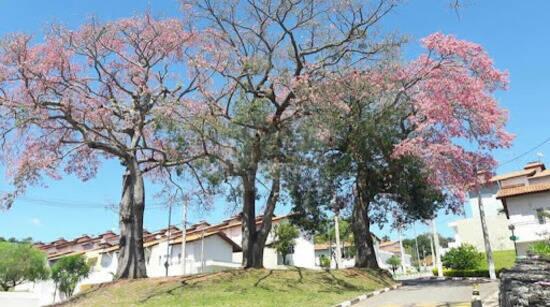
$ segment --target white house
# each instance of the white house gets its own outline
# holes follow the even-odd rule
[[[241,242],[242,238],[241,219],[238,215],[214,225],[203,222],[193,225],[186,230],[185,274],[192,274],[240,268],[242,256]],[[110,231],[95,237],[91,237],[86,235],[70,240],[62,238],[47,244],[39,242],[34,245],[47,253],[50,266],[62,257],[79,254],[85,256],[92,265],[90,275],[78,284],[75,293],[90,285],[112,281],[117,270],[118,236]],[[172,226],[152,233],[144,230],[144,243],[147,273],[149,277],[159,277],[166,276],[166,262],[168,265],[168,276],[177,276],[183,274],[182,242],[182,230]],[[313,239],[301,231],[299,236],[295,241],[294,251],[287,256],[287,264],[308,268],[315,268],[315,257]],[[288,216],[273,217],[273,226],[267,240],[264,252],[264,267],[269,268],[280,268],[283,263],[282,258],[271,245],[275,238],[275,232],[278,225],[288,222]],[[41,304],[50,304],[64,299],[62,295],[57,292],[54,299],[55,286],[51,280],[46,282],[32,283],[19,286],[17,290],[25,290],[36,294],[41,300]],[[256,223],[261,223],[261,216]]]
[[[399,242],[382,242],[374,235],[372,235],[374,244],[374,248],[378,264],[380,268],[390,270],[389,266],[386,262],[386,260],[395,255],[401,258],[401,255],[399,247]],[[328,243],[322,243],[320,244],[315,244],[315,262],[316,266],[320,267],[321,257],[328,257],[331,261],[331,268],[336,268],[336,263],[334,255],[336,244],[329,245]],[[342,242],[341,251],[342,249],[342,265],[344,268],[353,267],[355,264],[355,258],[352,249],[352,243],[346,242]],[[411,255],[405,253],[405,257],[403,261],[404,266],[408,268],[411,267]],[[394,249],[396,245],[398,249]]]
[[[513,242],[509,239],[508,222],[503,206],[500,200],[495,197],[499,189],[498,184],[499,178],[505,178],[509,175],[503,175],[494,177],[482,186],[481,193],[487,224],[491,246],[493,250],[509,250],[514,249]],[[453,221],[447,225],[454,230],[454,242],[449,242],[449,247],[457,247],[464,243],[475,246],[480,251],[484,251],[485,249],[479,210],[478,197],[477,192],[470,191],[468,194],[469,198],[468,203],[470,215],[464,219]]]
[[[517,239],[517,251],[520,256],[526,255],[529,245],[538,241],[550,239],[550,220],[544,216],[543,212],[550,212],[550,170],[546,170],[544,164],[539,162],[533,162],[526,165],[523,170],[511,173],[504,177],[497,176],[497,180],[500,189],[495,197],[502,201],[504,211],[510,225],[514,227],[514,233]]]
[[[37,246],[49,253],[48,258],[49,264],[52,265],[59,259],[66,256],[83,255],[91,266],[90,274],[77,285],[75,293],[91,285],[113,281],[117,268],[118,245],[108,243],[103,234],[94,239],[87,236],[85,241],[80,237],[70,241],[63,239],[57,240],[49,244],[38,243]],[[227,237],[224,233],[214,228],[207,227],[203,229],[195,226],[186,231],[186,274],[192,274],[238,268],[242,266],[232,261],[234,252],[241,252],[240,246]],[[173,226],[169,232],[166,228],[151,234],[144,230],[144,243],[147,273],[149,277],[161,277],[166,275],[165,263],[168,255],[168,276],[182,275],[183,267],[181,255],[182,245],[182,231]],[[53,281],[49,280],[35,283],[29,283],[18,286],[15,290],[32,292],[38,299],[41,305],[51,304],[65,299],[63,295],[56,290]],[[89,244],[88,248],[84,249],[81,244]],[[112,242],[116,241],[113,237]]]
[[[307,268],[315,268],[315,252],[314,248],[313,237],[308,235],[301,230],[299,236],[295,241],[295,245],[293,251],[287,257],[287,264]],[[283,261],[281,255],[277,253],[275,249],[271,247],[275,237],[276,228],[283,223],[288,223],[288,216],[278,216],[272,218],[272,229],[266,241],[266,246],[264,250],[264,256],[263,263],[265,268],[278,268],[283,265]],[[242,241],[242,228],[240,215],[237,215],[217,225],[211,226],[217,228],[233,241],[240,245]],[[233,262],[242,263],[242,252],[235,252],[233,255]],[[262,215],[255,220],[258,225],[262,222]]]

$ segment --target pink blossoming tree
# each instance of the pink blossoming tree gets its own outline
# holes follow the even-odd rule
[[[203,141],[205,153],[211,158],[226,182],[239,187],[238,192],[241,202],[243,267],[263,267],[263,254],[266,241],[271,229],[273,215],[280,198],[283,168],[292,162],[292,152],[300,141],[295,138],[294,129],[305,116],[304,101],[297,95],[301,88],[316,84],[330,71],[343,71],[359,63],[370,61],[376,62],[402,41],[376,35],[376,29],[381,19],[395,7],[395,0],[382,0],[369,2],[356,0],[346,1],[319,0],[275,1],[252,0],[244,1],[183,0],[183,12],[196,20],[195,24],[207,26],[204,51],[196,61],[203,70],[212,72],[214,80],[210,86],[200,88],[210,111],[195,126]],[[266,195],[260,215],[257,201]],[[263,216],[260,222],[257,215]]]
[[[460,211],[465,198],[465,193],[476,180],[478,169],[490,170],[495,164],[491,151],[495,149],[509,146],[513,137],[505,131],[507,113],[498,104],[492,94],[497,90],[506,89],[508,75],[494,68],[492,61],[480,46],[448,35],[437,33],[421,40],[428,52],[417,59],[405,65],[390,62],[340,74],[334,74],[331,79],[315,91],[307,90],[302,93],[319,112],[317,137],[332,153],[340,151],[350,162],[346,175],[353,184],[347,186],[354,197],[352,212],[352,225],[357,252],[357,267],[378,267],[370,234],[371,219],[384,220],[388,213],[393,213],[395,222],[399,225],[407,221],[407,212],[419,212],[418,208],[405,208],[400,200],[406,193],[398,193],[396,180],[405,170],[392,170],[393,165],[400,165],[397,161],[409,157],[421,160],[424,168],[421,176],[425,176],[428,184],[436,188],[446,196],[444,207],[454,212]],[[426,207],[422,215],[432,215],[440,206]],[[388,154],[381,149],[391,144]]]
[[[197,85],[204,81],[188,62],[197,39],[195,34],[186,31],[178,20],[158,20],[146,15],[103,24],[91,22],[74,31],[58,26],[52,26],[42,43],[33,43],[32,37],[22,34],[10,35],[2,40],[0,55],[0,127],[2,150],[1,156],[14,187],[13,192],[3,195],[3,206],[8,209],[17,197],[25,192],[29,185],[39,184],[44,176],[59,179],[62,173],[74,174],[84,180],[94,177],[101,161],[105,159],[118,159],[126,170],[123,177],[119,216],[120,235],[117,278],[135,278],[146,277],[143,243],[143,219],[145,203],[144,174],[159,179],[165,178],[168,168],[185,164],[199,156],[188,142],[169,142],[164,131],[167,122],[184,122],[201,110],[193,95]]]

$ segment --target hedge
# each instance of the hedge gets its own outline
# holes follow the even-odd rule
[[[448,277],[490,277],[489,275],[489,271],[485,269],[466,270],[462,270],[444,269],[443,272],[443,276]],[[434,276],[438,276],[438,271],[437,269],[433,269],[432,273],[433,271]],[[498,269],[497,271],[496,269],[496,275],[499,276],[502,269]]]

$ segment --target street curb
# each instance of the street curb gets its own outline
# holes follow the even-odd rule
[[[477,281],[483,281],[488,282],[492,281],[488,278],[482,277],[442,277],[432,276],[430,277],[424,277],[416,279],[418,280],[425,280],[423,281],[430,280],[449,280],[458,281],[462,280]]]
[[[367,293],[356,297],[350,300],[345,301],[338,304],[333,307],[344,307],[353,305],[372,297],[401,287],[403,285],[400,283],[391,287],[387,287],[382,289]]]

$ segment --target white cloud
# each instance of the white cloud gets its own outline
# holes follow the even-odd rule
[[[30,222],[32,224],[35,226],[40,226],[42,225],[41,220],[35,217],[31,219]]]

